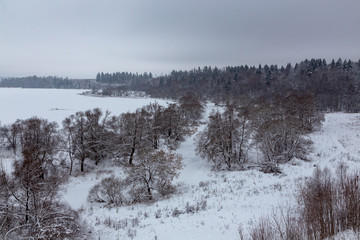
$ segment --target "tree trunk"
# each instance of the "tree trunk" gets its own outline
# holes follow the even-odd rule
[[[151,189],[148,185],[148,192],[149,200],[152,200],[152,196]]]
[[[26,207],[25,211],[26,209],[25,220],[26,224],[29,220],[29,203],[30,199],[28,198],[30,198],[29,194],[29,190],[27,186],[26,195]]]
[[[136,148],[132,147],[131,152],[129,159],[129,164],[132,165],[134,153],[135,153],[135,149]]]
[[[69,175],[73,174],[72,173],[73,165],[73,160],[71,156],[69,156],[70,160],[70,168]]]
[[[83,156],[81,159],[81,172],[84,172],[84,162],[85,158]]]

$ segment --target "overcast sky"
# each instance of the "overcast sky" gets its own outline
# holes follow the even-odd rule
[[[357,61],[360,57],[360,0],[176,0],[0,0],[0,76],[52,75],[76,78],[94,78],[97,72],[114,72],[118,71],[151,72],[155,74],[168,73],[172,70],[191,69],[195,67],[208,65],[213,66],[273,64],[284,65],[289,62],[295,63],[308,58],[325,58],[328,62],[333,58],[351,59]]]

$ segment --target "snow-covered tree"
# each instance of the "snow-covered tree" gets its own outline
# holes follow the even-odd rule
[[[179,142],[183,141],[185,136],[189,134],[190,132],[189,124],[188,123],[182,114],[180,113],[178,105],[173,103],[174,104],[169,104],[167,108],[165,108],[161,117],[162,133],[163,138],[165,139],[167,143],[170,148],[175,149],[179,143]]]
[[[202,118],[204,111],[204,105],[201,99],[192,92],[188,92],[188,93],[179,99],[179,111],[190,125],[197,125],[199,120]]]
[[[182,161],[182,157],[178,154],[172,152],[168,152],[161,150],[149,154],[145,154],[140,156],[136,164],[130,166],[125,170],[128,175],[128,182],[132,184],[132,189],[131,194],[133,197],[134,201],[152,200],[156,194],[160,196],[168,194],[172,189],[172,180],[179,175],[180,171],[183,166]]]
[[[240,111],[240,112],[236,110],[234,105],[227,105],[226,109],[224,113],[214,112],[210,115],[208,125],[199,135],[197,141],[197,150],[198,154],[215,165],[215,168],[220,169],[225,168],[229,170],[240,167],[243,163],[247,161],[247,154],[250,144],[250,129],[248,112],[244,110]]]
[[[143,109],[139,109],[132,113],[128,112],[128,113],[121,114],[118,120],[119,122],[119,127],[122,140],[122,146],[120,146],[123,150],[124,156],[128,157],[128,163],[133,165],[135,154],[151,149],[151,145],[148,139],[150,134],[150,130],[147,125],[146,118],[147,112]]]
[[[0,129],[0,136],[3,140],[5,145],[8,149],[11,149],[15,154],[18,147],[19,142],[20,130],[21,130],[19,124],[20,126],[20,120],[19,120],[14,123],[7,125],[1,126]]]
[[[108,149],[111,145],[111,139],[109,136],[110,133],[107,128],[109,112],[103,113],[100,109],[97,108],[83,112],[78,112],[66,118],[63,122],[63,148],[68,154],[71,161],[71,165],[70,169],[72,169],[72,159],[74,158],[80,160],[81,171],[84,172],[84,163],[86,158],[93,159],[97,165],[101,159],[105,158],[108,154]]]
[[[14,160],[14,171],[10,173],[1,172],[0,177],[0,222],[0,238],[5,239],[76,239],[81,229],[77,213],[59,201],[59,187],[63,181],[61,169],[54,163],[58,147],[59,138],[56,123],[50,123],[46,120],[34,117],[29,119],[19,121],[20,125],[20,137],[21,155]]]

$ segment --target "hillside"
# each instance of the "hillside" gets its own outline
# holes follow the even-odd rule
[[[297,186],[313,173],[314,169],[318,167],[328,167],[336,177],[335,169],[340,162],[345,162],[351,171],[358,169],[359,161],[359,154],[358,145],[360,138],[358,131],[360,124],[360,114],[331,113],[326,115],[326,119],[321,130],[308,136],[313,142],[313,150],[310,154],[311,163],[297,160],[281,166],[282,175],[265,174],[256,170],[251,170],[236,172],[212,172],[210,165],[194,154],[194,138],[196,134],[186,139],[177,151],[183,155],[185,166],[178,180],[178,192],[170,197],[155,203],[109,208],[103,204],[86,202],[88,190],[103,178],[112,174],[121,175],[122,170],[114,165],[104,165],[99,169],[85,175],[73,177],[67,185],[63,199],[76,209],[80,209],[81,215],[95,230],[95,239],[239,239],[238,230],[240,226],[247,232],[261,217],[270,215],[276,210],[287,206],[296,207],[295,197]],[[216,106],[208,105],[208,112]],[[197,131],[201,131],[203,124]],[[252,159],[256,159],[256,153]]]

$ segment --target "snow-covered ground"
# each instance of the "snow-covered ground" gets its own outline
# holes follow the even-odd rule
[[[97,167],[86,165],[87,169],[94,169],[86,173],[71,177],[69,182],[65,187],[63,199],[76,209],[80,210],[81,215],[94,230],[95,239],[109,240],[126,239],[167,239],[178,240],[205,239],[209,240],[228,239],[239,239],[238,229],[241,225],[245,232],[262,216],[271,215],[274,210],[285,206],[296,206],[295,195],[298,184],[313,173],[315,167],[328,167],[335,173],[335,169],[340,162],[345,161],[351,171],[357,169],[360,162],[360,114],[331,113],[327,114],[321,130],[310,135],[313,142],[313,149],[310,155],[311,162],[304,162],[297,160],[281,166],[283,173],[279,175],[265,174],[255,170],[236,172],[215,172],[211,170],[211,165],[195,155],[194,135],[187,138],[176,152],[182,154],[185,166],[176,182],[178,186],[178,193],[155,203],[109,208],[102,204],[89,203],[86,199],[89,189],[103,178],[112,174],[121,174],[122,170],[118,167],[102,163]],[[77,95],[81,90],[40,90],[18,89],[0,89],[0,107],[3,111],[0,117],[1,123],[9,123],[14,121],[18,118],[25,118],[35,115],[40,116],[59,123],[67,116],[77,111],[90,109],[96,107],[110,110],[114,115],[143,106],[154,100],[150,99],[94,98]],[[208,104],[207,113],[216,108],[213,104]],[[166,100],[156,100],[161,104],[165,104]],[[341,237],[352,235],[345,232]],[[205,126],[201,125],[199,131]]]
[[[1,108],[0,118],[1,124],[7,124],[15,122],[18,119],[24,119],[36,116],[48,119],[48,120],[58,122],[61,127],[62,120],[78,111],[83,111],[95,108],[97,107],[103,110],[108,110],[114,115],[129,111],[133,111],[151,102],[157,102],[161,105],[166,105],[167,100],[148,98],[127,98],[105,97],[94,97],[79,95],[86,90],[53,89],[34,89],[12,88],[0,88],[0,110]]]
[[[299,183],[312,174],[316,167],[329,167],[334,173],[339,162],[344,161],[353,169],[357,169],[360,161],[358,144],[360,143],[360,114],[333,113],[327,115],[322,130],[309,136],[314,141],[313,150],[310,154],[311,162],[303,162],[299,160],[295,160],[291,163],[281,166],[283,173],[279,175],[265,174],[255,170],[236,172],[213,172],[209,164],[194,154],[194,136],[189,137],[176,152],[182,154],[185,166],[176,182],[179,184],[179,193],[167,199],[151,204],[140,204],[109,209],[103,205],[86,203],[86,196],[87,190],[102,179],[102,178],[118,171],[113,167],[105,170],[101,173],[93,173],[80,178],[75,178],[69,185],[69,189],[64,198],[75,208],[81,207],[84,218],[94,227],[96,237],[103,239],[196,239],[216,240],[221,239],[239,239],[238,228],[242,227],[244,232],[263,216],[269,216],[278,208],[296,206],[295,194]],[[204,127],[200,126],[200,130]]]

